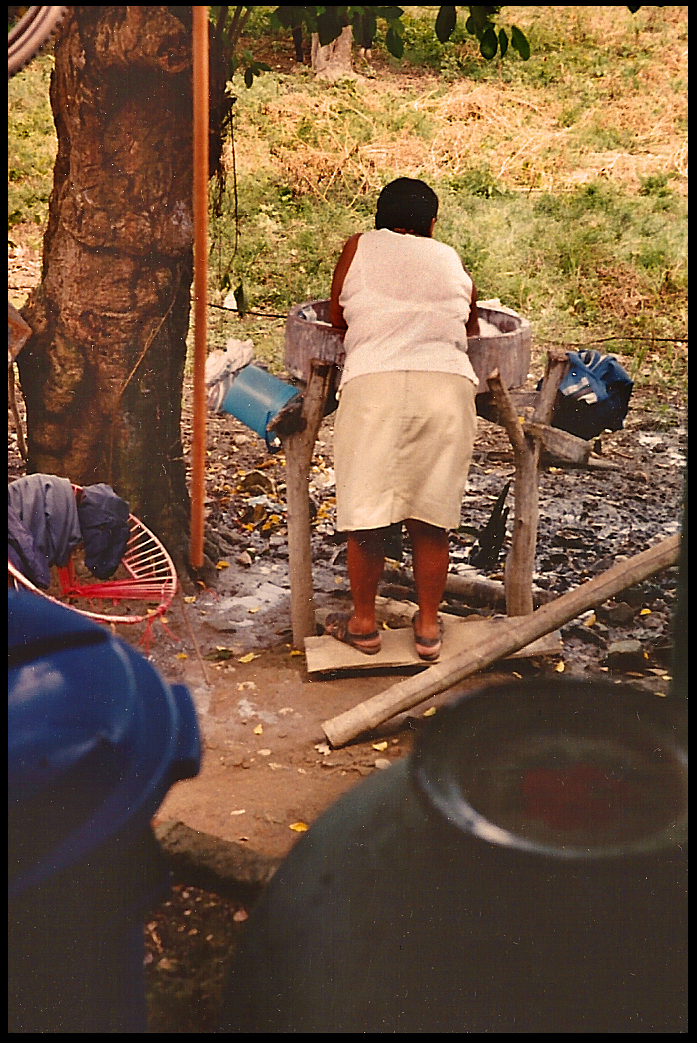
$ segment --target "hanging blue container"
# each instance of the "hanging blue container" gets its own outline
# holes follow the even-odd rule
[[[280,449],[280,440],[273,436],[269,438],[269,425],[288,402],[300,394],[299,389],[285,383],[257,366],[250,364],[243,368],[237,375],[223,401],[222,410],[239,420],[265,440],[270,453]]]

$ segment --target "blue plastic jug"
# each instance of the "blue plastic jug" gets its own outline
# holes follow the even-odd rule
[[[286,404],[300,393],[298,388],[287,384],[257,366],[250,364],[240,370],[224,399],[222,407],[223,411],[235,417],[265,440],[270,453],[280,449],[280,439],[269,437],[268,426]]]
[[[194,706],[186,687],[167,684],[145,658],[101,627],[68,608],[27,592],[8,592],[8,770],[9,1026],[11,1032],[144,1032],[146,1027],[143,967],[143,916],[171,883],[171,872],[151,832],[151,818],[175,781],[196,775],[200,765],[200,739]]]

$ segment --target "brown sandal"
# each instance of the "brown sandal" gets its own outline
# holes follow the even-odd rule
[[[377,654],[381,649],[381,638],[378,630],[365,634],[354,634],[349,631],[348,626],[351,616],[347,613],[330,613],[323,624],[325,633],[367,655]]]
[[[421,659],[428,662],[434,662],[439,658],[442,647],[442,642],[444,631],[444,623],[441,617],[438,617],[439,631],[439,636],[435,638],[426,638],[418,635],[416,628],[419,612],[417,611],[412,620],[416,651]]]

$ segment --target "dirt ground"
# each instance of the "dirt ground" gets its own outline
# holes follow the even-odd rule
[[[230,842],[269,867],[284,856],[312,822],[344,791],[409,753],[424,713],[476,686],[515,675],[531,678],[561,670],[580,677],[610,676],[618,683],[637,684],[665,697],[670,685],[670,617],[675,601],[676,569],[671,569],[563,628],[561,654],[502,662],[341,749],[329,749],[320,723],[387,688],[405,674],[373,672],[309,680],[303,656],[292,653],[284,521],[282,457],[269,457],[261,442],[231,417],[211,418],[209,429],[208,531],[224,552],[216,589],[200,593],[191,604],[179,599],[168,614],[168,628],[181,643],[160,630],[151,648],[150,657],[168,679],[186,682],[197,705],[204,746],[202,767],[198,778],[175,785],[158,812],[160,827],[175,820]],[[686,435],[683,413],[676,403],[665,402],[660,421],[644,394],[634,394],[624,431],[602,437],[602,459],[618,466],[618,471],[570,470],[549,463],[541,471],[537,587],[557,594],[679,529]],[[228,959],[254,899],[243,895],[234,900],[187,886],[185,880],[153,914],[146,928],[150,1031],[213,1031]],[[311,550],[317,608],[349,605],[343,548],[334,531],[330,416],[320,430],[311,487],[315,517]],[[463,508],[463,525],[476,530],[486,522],[494,500],[514,471],[512,452],[503,430],[480,419],[474,461]],[[464,531],[452,538],[453,570],[465,560],[474,536]],[[414,596],[387,574],[380,591],[393,598]],[[490,615],[492,610],[449,599],[444,609]],[[270,586],[283,592],[271,606],[258,595]],[[249,474],[272,479],[264,494],[252,484]],[[618,641],[638,641],[625,653],[616,651]],[[501,565],[486,575],[502,579]],[[268,503],[249,503],[266,495]]]
[[[329,750],[320,723],[389,687],[403,675],[366,670],[352,676],[307,677],[304,657],[291,649],[289,590],[282,497],[283,467],[281,457],[269,457],[259,440],[230,417],[210,421],[209,523],[212,540],[225,549],[216,589],[203,590],[190,605],[180,599],[168,614],[167,627],[179,642],[159,628],[149,654],[164,676],[187,684],[197,706],[205,749],[200,777],[174,786],[159,812],[159,819],[179,819],[197,829],[244,845],[272,860],[283,857],[297,839],[301,829],[351,785],[410,749],[415,721],[430,706],[454,697],[452,690],[412,710],[410,716],[342,749]],[[557,594],[679,529],[684,431],[677,425],[657,432],[655,418],[644,412],[636,396],[625,430],[606,437],[602,458],[619,466],[619,471],[572,470],[548,465],[540,475],[541,516],[536,584]],[[641,652],[612,662],[612,674],[665,692],[669,665],[669,620],[676,576],[672,570],[624,596],[623,607],[605,605],[590,627],[587,619],[565,627],[562,655],[506,662],[460,686],[458,692],[512,671],[530,676],[560,669],[583,676],[609,672],[608,650],[617,640],[640,640]],[[313,568],[317,608],[349,606],[343,545],[338,543],[331,522],[331,417],[320,432],[312,494],[317,510],[313,539]],[[463,524],[476,528],[485,522],[493,501],[513,473],[512,451],[502,430],[480,419],[475,460],[463,509]],[[271,505],[252,504],[259,518],[250,529],[229,526],[228,517],[246,518],[257,489],[226,493],[225,484],[237,490],[250,474],[265,476],[275,484],[264,496]],[[453,568],[466,556],[473,537],[469,533],[453,535]],[[413,593],[386,577],[380,592],[413,600]],[[469,610],[491,615],[493,610],[470,605]],[[500,567],[487,574],[501,579]],[[463,608],[454,601],[444,609]]]
[[[292,649],[282,454],[270,455],[260,439],[230,416],[209,417],[205,545],[215,561],[216,584],[193,595],[178,595],[167,614],[165,628],[156,623],[148,650],[140,643],[144,627],[121,628],[119,636],[140,648],[168,681],[186,684],[196,705],[202,737],[202,762],[199,776],[173,786],[154,820],[159,831],[176,822],[234,845],[229,850],[255,867],[259,880],[267,877],[317,817],[350,787],[409,753],[423,714],[475,687],[514,675],[530,678],[563,670],[567,676],[604,677],[645,687],[664,697],[670,688],[671,616],[675,603],[677,568],[670,569],[562,628],[563,645],[559,654],[503,661],[342,748],[330,749],[320,723],[389,687],[405,674],[368,669],[353,674],[309,679],[303,655]],[[535,586],[556,595],[679,530],[685,467],[686,417],[679,401],[634,391],[624,430],[601,437],[596,458],[614,465],[617,470],[571,469],[547,459],[540,473],[540,518]],[[256,894],[253,888],[223,895],[194,888],[185,879],[176,885],[145,923],[150,1031],[213,1031],[227,961]],[[313,515],[312,555],[316,608],[347,607],[350,603],[345,567],[345,544],[333,527],[332,416],[320,428],[310,486]],[[504,430],[480,418],[460,531],[451,538],[451,572],[463,571],[476,532],[487,522],[494,501],[514,472],[512,451]],[[404,575],[387,572],[379,593],[414,600]],[[8,425],[9,480],[25,473],[11,421]],[[495,610],[447,596],[445,611],[488,616]],[[496,566],[484,575],[501,579],[507,540]],[[402,567],[410,564],[408,544],[403,545]]]

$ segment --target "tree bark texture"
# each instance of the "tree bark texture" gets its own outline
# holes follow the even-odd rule
[[[186,7],[97,7],[72,7],[56,44],[51,101],[59,141],[43,251],[42,280],[21,312],[34,332],[18,360],[27,411],[28,471],[64,475],[80,485],[106,481],[165,542],[179,567],[187,558],[188,498],[180,425],[193,266],[191,9]]]
[[[318,78],[332,82],[340,79],[355,78],[352,65],[352,55],[351,51],[353,39],[351,26],[347,25],[343,29],[341,35],[325,47],[320,45],[318,34],[313,33],[311,40],[311,65]]]
[[[316,634],[312,570],[309,487],[310,470],[316,439],[323,416],[328,393],[334,374],[334,365],[321,360],[312,360],[310,377],[303,397],[302,422],[297,431],[282,438],[286,459],[286,482],[289,564],[291,591],[291,618],[294,648],[303,650],[305,638]]]
[[[515,513],[510,549],[506,560],[504,585],[506,594],[506,607],[508,616],[528,615],[534,611],[532,587],[538,523],[538,494],[540,439],[525,433],[511,399],[496,369],[488,379],[489,388],[493,392],[501,421],[507,432],[513,448],[515,460]],[[568,363],[566,353],[553,351],[548,357],[542,387],[537,397],[533,418],[536,424],[546,425],[550,424],[558,389]]]

